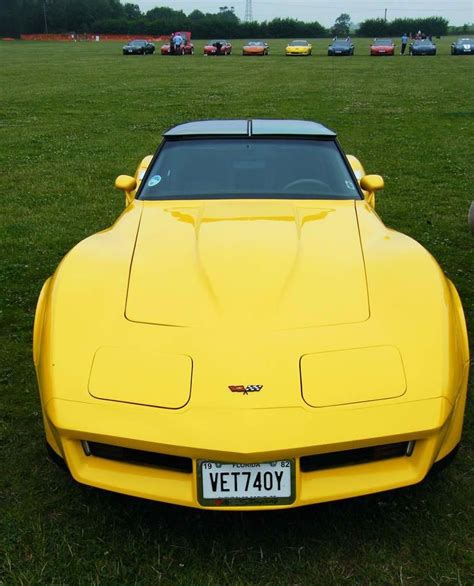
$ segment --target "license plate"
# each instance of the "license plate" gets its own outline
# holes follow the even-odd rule
[[[250,464],[213,462],[200,460],[198,464],[198,499],[201,505],[208,506],[249,506],[285,504],[291,504],[295,499],[295,467],[294,460],[285,460]]]

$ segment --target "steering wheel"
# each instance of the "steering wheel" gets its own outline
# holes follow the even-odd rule
[[[289,183],[283,187],[282,191],[286,192],[287,191],[291,190],[296,187],[300,187],[302,185],[306,184],[309,186],[317,186],[326,190],[330,190],[330,186],[326,183],[324,181],[311,178],[301,178],[303,179],[298,179]]]

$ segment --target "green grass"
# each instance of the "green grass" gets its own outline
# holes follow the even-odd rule
[[[318,120],[337,130],[344,149],[360,157],[368,172],[384,174],[387,189],[378,196],[377,209],[387,224],[414,237],[432,252],[459,289],[469,322],[473,324],[474,240],[467,231],[466,216],[473,191],[474,118],[474,58],[449,56],[450,39],[441,40],[436,58],[369,58],[367,40],[357,40],[355,58],[326,58],[326,42],[318,41],[312,58],[284,58],[284,41],[272,41],[270,58],[242,58],[238,50],[229,58],[204,58],[199,53],[192,57],[122,57],[120,43],[84,44],[0,43],[0,180],[2,195],[0,277],[1,360],[0,370],[0,584],[278,584],[473,584],[473,402],[468,403],[464,437],[458,458],[447,470],[410,489],[297,510],[268,513],[232,514],[189,510],[115,495],[78,485],[46,459],[31,350],[31,333],[36,300],[42,284],[68,249],[85,236],[109,225],[122,209],[123,196],[112,188],[118,173],[133,173],[139,160],[156,149],[163,129],[189,119],[220,117],[292,117]]]

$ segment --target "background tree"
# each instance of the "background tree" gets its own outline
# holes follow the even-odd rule
[[[347,37],[350,31],[351,21],[350,15],[346,13],[342,13],[338,18],[336,18],[335,22],[331,30],[334,36],[343,37]]]
[[[124,14],[124,16],[126,19],[134,21],[139,19],[143,16],[142,15],[141,11],[138,5],[130,3],[126,3],[123,8]]]
[[[441,17],[430,17],[426,18],[400,18],[388,22],[381,18],[375,19],[369,19],[360,23],[359,27],[357,32],[359,36],[373,37],[392,36],[399,36],[405,33],[415,33],[419,30],[428,35],[437,36],[445,36],[448,32],[448,21]]]

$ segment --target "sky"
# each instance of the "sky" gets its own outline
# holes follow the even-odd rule
[[[395,18],[441,16],[449,20],[450,24],[457,25],[474,22],[474,0],[333,0],[329,2],[325,0],[252,0],[254,21],[270,20],[276,17],[291,17],[306,21],[317,21],[324,26],[330,26],[341,13],[348,13],[351,17],[352,22],[357,23],[369,18],[383,17],[387,8],[387,19],[391,20]],[[143,12],[157,6],[166,6],[189,13],[196,8],[204,12],[218,12],[220,6],[234,6],[235,12],[239,18],[243,19],[245,12],[245,0],[235,0],[227,2],[216,0],[125,0],[139,5]]]

